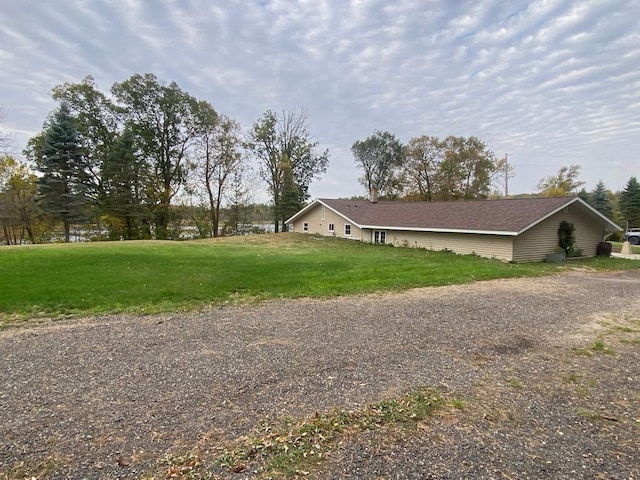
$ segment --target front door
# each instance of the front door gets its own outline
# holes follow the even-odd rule
[[[373,233],[373,242],[377,244],[385,244],[386,242],[386,231],[378,230],[374,230]]]

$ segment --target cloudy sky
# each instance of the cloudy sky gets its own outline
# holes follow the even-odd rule
[[[509,185],[509,193],[535,192],[539,180],[565,165],[580,164],[585,185],[590,191],[600,179],[612,190],[621,190],[632,175],[640,177],[640,0],[539,0],[439,0],[0,0],[0,106],[7,115],[0,128],[13,136],[18,153],[31,135],[39,131],[46,116],[55,106],[49,94],[54,85],[79,81],[91,74],[103,91],[137,73],[153,73],[163,82],[176,81],[183,90],[212,104],[217,111],[236,119],[246,130],[268,109],[279,111],[302,107],[308,111],[311,135],[331,153],[330,167],[324,177],[310,188],[313,197],[349,196],[363,192],[349,147],[378,130],[388,130],[405,142],[416,136],[478,136],[499,158],[507,154],[517,173]]]

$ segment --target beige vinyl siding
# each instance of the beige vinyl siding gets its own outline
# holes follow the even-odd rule
[[[546,254],[555,252],[558,246],[558,232],[560,221],[565,220],[575,225],[576,248],[581,249],[584,256],[596,256],[597,244],[603,240],[605,233],[604,224],[599,221],[594,221],[593,215],[588,215],[582,206],[574,204],[546,219],[517,237],[514,243],[514,261],[521,262],[544,260]]]
[[[328,236],[333,236],[347,238],[358,240],[362,240],[362,234],[361,229],[351,223],[346,221],[343,217],[337,214],[332,210],[321,205],[317,205],[298,218],[292,223],[294,232],[303,233],[316,234]],[[344,227],[347,223],[351,225],[351,235],[347,237],[344,234]],[[308,222],[308,232],[303,232],[303,224]],[[328,229],[330,223],[334,223],[334,231],[330,232]],[[322,213],[324,207],[324,220]]]
[[[436,251],[447,249],[459,254],[476,254],[484,257],[510,261],[512,257],[512,237],[506,236],[475,234],[455,233],[420,232],[386,230],[387,234],[386,242],[398,246],[417,248],[423,248]],[[371,230],[365,229],[363,233],[365,241],[371,241]]]

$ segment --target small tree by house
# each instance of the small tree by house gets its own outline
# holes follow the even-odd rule
[[[559,247],[564,252],[566,256],[575,256],[576,251],[574,250],[575,238],[575,225],[564,220],[560,222],[558,231]]]

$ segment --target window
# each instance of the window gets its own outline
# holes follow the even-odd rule
[[[379,244],[385,244],[386,242],[386,231],[382,231],[376,230],[373,233],[373,239],[374,243]]]
[[[351,234],[351,225],[349,224],[345,224],[344,228],[344,232],[345,236],[350,236]]]
[[[309,223],[305,222],[303,224],[303,230],[304,232],[308,232],[308,224]]]
[[[330,232],[334,232],[335,228],[334,223],[329,223],[328,226],[328,231]]]
[[[321,220],[325,220],[325,215],[326,215],[325,211],[325,207],[323,204],[321,207]]]

